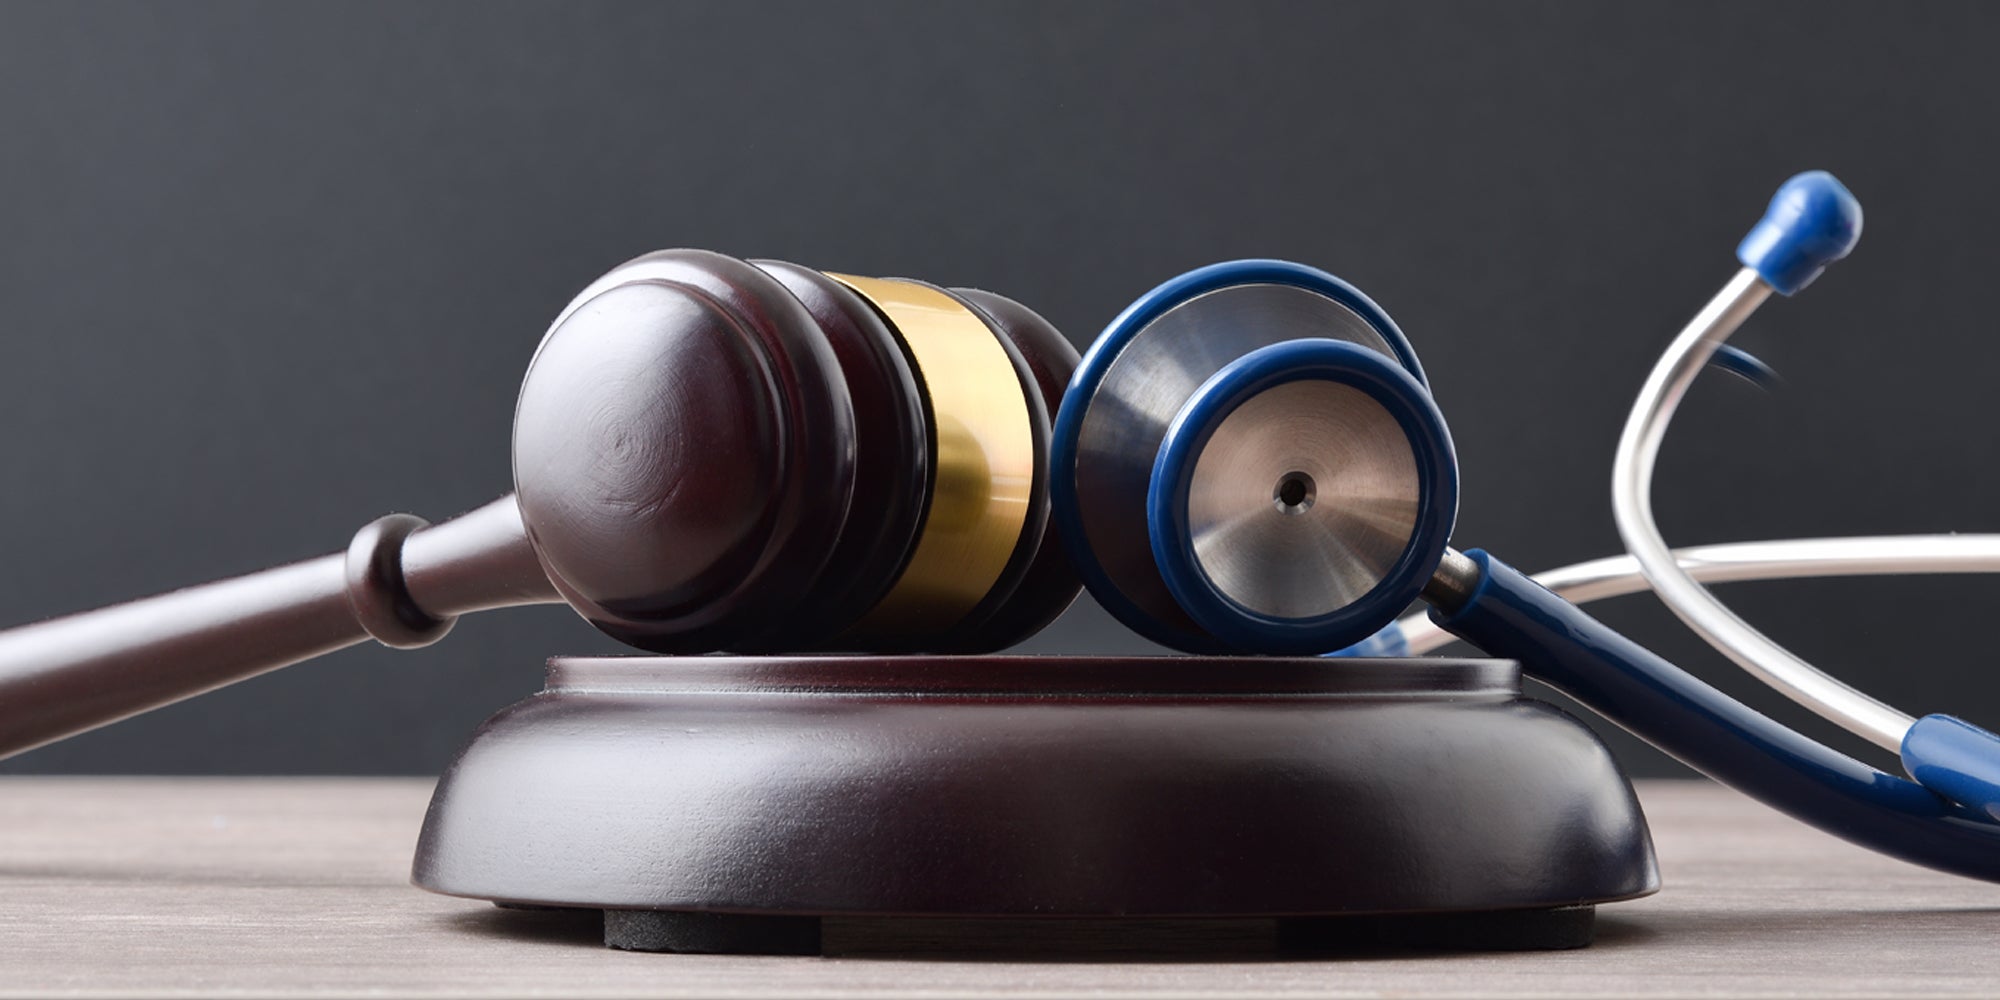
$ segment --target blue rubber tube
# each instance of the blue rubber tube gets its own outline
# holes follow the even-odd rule
[[[1905,861],[1962,876],[2000,882],[2000,827],[1910,781],[1877,770],[1814,741],[1762,715],[1632,642],[1483,551],[1466,552],[1480,567],[1481,579],[1470,598],[1455,612],[1432,611],[1436,624],[1493,655],[1518,660],[1526,673],[1544,681],[1697,770],[1835,836]]]

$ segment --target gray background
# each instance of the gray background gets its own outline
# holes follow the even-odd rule
[[[2000,222],[1995,7],[1879,5],[889,5],[144,5],[0,3],[0,435],[8,478],[0,494],[0,621],[24,622],[330,550],[382,511],[451,515],[506,489],[510,409],[520,373],[548,318],[591,277],[629,255],[673,244],[988,287],[1029,302],[1082,344],[1134,296],[1182,269],[1237,255],[1296,257],[1350,278],[1390,309],[1421,351],[1465,463],[1459,543],[1488,547],[1529,569],[1606,554],[1615,543],[1605,488],[1617,424],[1657,348],[1733,270],[1732,248],[1778,182],[1801,168],[1836,170],[1869,207],[1863,246],[1804,296],[1770,306],[1738,340],[1787,376],[1774,393],[1715,376],[1694,391],[1662,462],[1661,520],[1679,543],[1788,535],[1994,529],[1992,254]],[[545,654],[617,648],[560,607],[472,616],[442,645],[410,653],[358,647],[1,764],[9,772],[435,772],[480,718],[535,689]],[[2000,680],[1985,637],[2000,582],[1917,580],[1738,586],[1730,596],[1771,634],[1904,705],[2000,723]],[[1603,608],[1612,623],[1788,720],[1800,714],[1743,684],[1645,598]],[[1143,651],[1087,600],[1028,647],[1038,651]],[[1674,773],[1664,757],[1617,738],[1635,774]]]

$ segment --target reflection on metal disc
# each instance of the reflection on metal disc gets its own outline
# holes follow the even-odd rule
[[[1188,621],[1154,570],[1145,509],[1152,464],[1170,423],[1194,391],[1219,369],[1254,349],[1285,341],[1313,337],[1346,341],[1395,357],[1391,345],[1359,314],[1323,294],[1291,285],[1265,283],[1228,286],[1192,298],[1163,313],[1129,342],[1112,361],[1079,427],[1075,476],[1078,510],[1086,542],[1128,598],[1161,621]],[[1275,476],[1294,470],[1280,469],[1258,486],[1264,511],[1270,512]]]

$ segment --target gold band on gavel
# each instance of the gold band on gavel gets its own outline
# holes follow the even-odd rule
[[[933,493],[910,560],[888,593],[853,627],[860,632],[938,633],[960,620],[992,589],[1018,544],[1028,512],[1035,473],[1033,430],[1022,383],[996,332],[963,304],[937,290],[907,282],[828,274],[874,305],[904,342],[930,404],[936,441]],[[870,516],[858,510],[851,517]]]

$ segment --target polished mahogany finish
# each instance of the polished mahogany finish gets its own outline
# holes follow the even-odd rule
[[[854,412],[834,350],[804,305],[771,276],[746,262],[703,251],[659,252],[623,266],[633,277],[577,305],[546,337],[522,384],[514,432],[515,486],[527,532],[551,579],[572,605],[602,630],[629,644],[659,652],[695,652],[723,648],[755,630],[773,610],[796,607],[816,582],[849,511],[854,481]]]
[[[934,433],[929,401],[896,334],[858,295],[821,272],[783,261],[752,261],[786,287],[805,306],[827,338],[840,365],[854,410],[855,487],[850,512],[833,545],[813,600],[768,609],[766,626],[733,646],[746,651],[792,651],[827,642],[857,620],[887,593],[915,546],[930,494]]]
[[[394,514],[363,527],[347,551],[0,632],[0,757],[11,755],[284,666],[375,638],[400,647],[420,645],[443,636],[456,615],[474,610],[559,601],[528,544],[511,494],[444,524],[417,529],[417,519]]]
[[[1066,573],[1045,571],[1021,619],[996,633],[990,623],[1018,591],[1043,544],[1046,516],[1045,465],[1047,412],[1041,413],[1033,464],[992,479],[994,497],[1017,491],[1033,472],[1031,529],[996,538],[994,551],[1015,556],[999,583],[974,589],[951,614],[913,621],[898,635],[870,635],[851,628],[892,591],[924,532],[940,446],[928,389],[894,329],[855,293],[825,275],[772,261],[756,265],[710,252],[672,249],[629,260],[591,284],[558,315],[528,368],[514,422],[515,493],[442,525],[396,514],[362,527],[345,552],[0,633],[0,757],[370,638],[402,648],[440,639],[459,613],[514,605],[566,601],[608,634],[657,653],[731,648],[991,649],[997,636],[1021,638],[1075,594]],[[1004,401],[1046,411],[1048,373],[1032,370],[1019,343],[1060,364],[1059,337],[1024,308],[940,298],[999,363],[976,384]],[[962,455],[955,489],[977,497],[979,454]]]
[[[1308,917],[1544,910],[1643,896],[1659,884],[1649,837],[1630,787],[1601,743],[1577,720],[1520,694],[1517,668],[1504,660],[913,657],[554,659],[546,689],[483,724],[440,781],[419,843],[412,876],[425,889],[522,905],[777,916]],[[620,919],[607,929],[687,931],[674,921]]]

